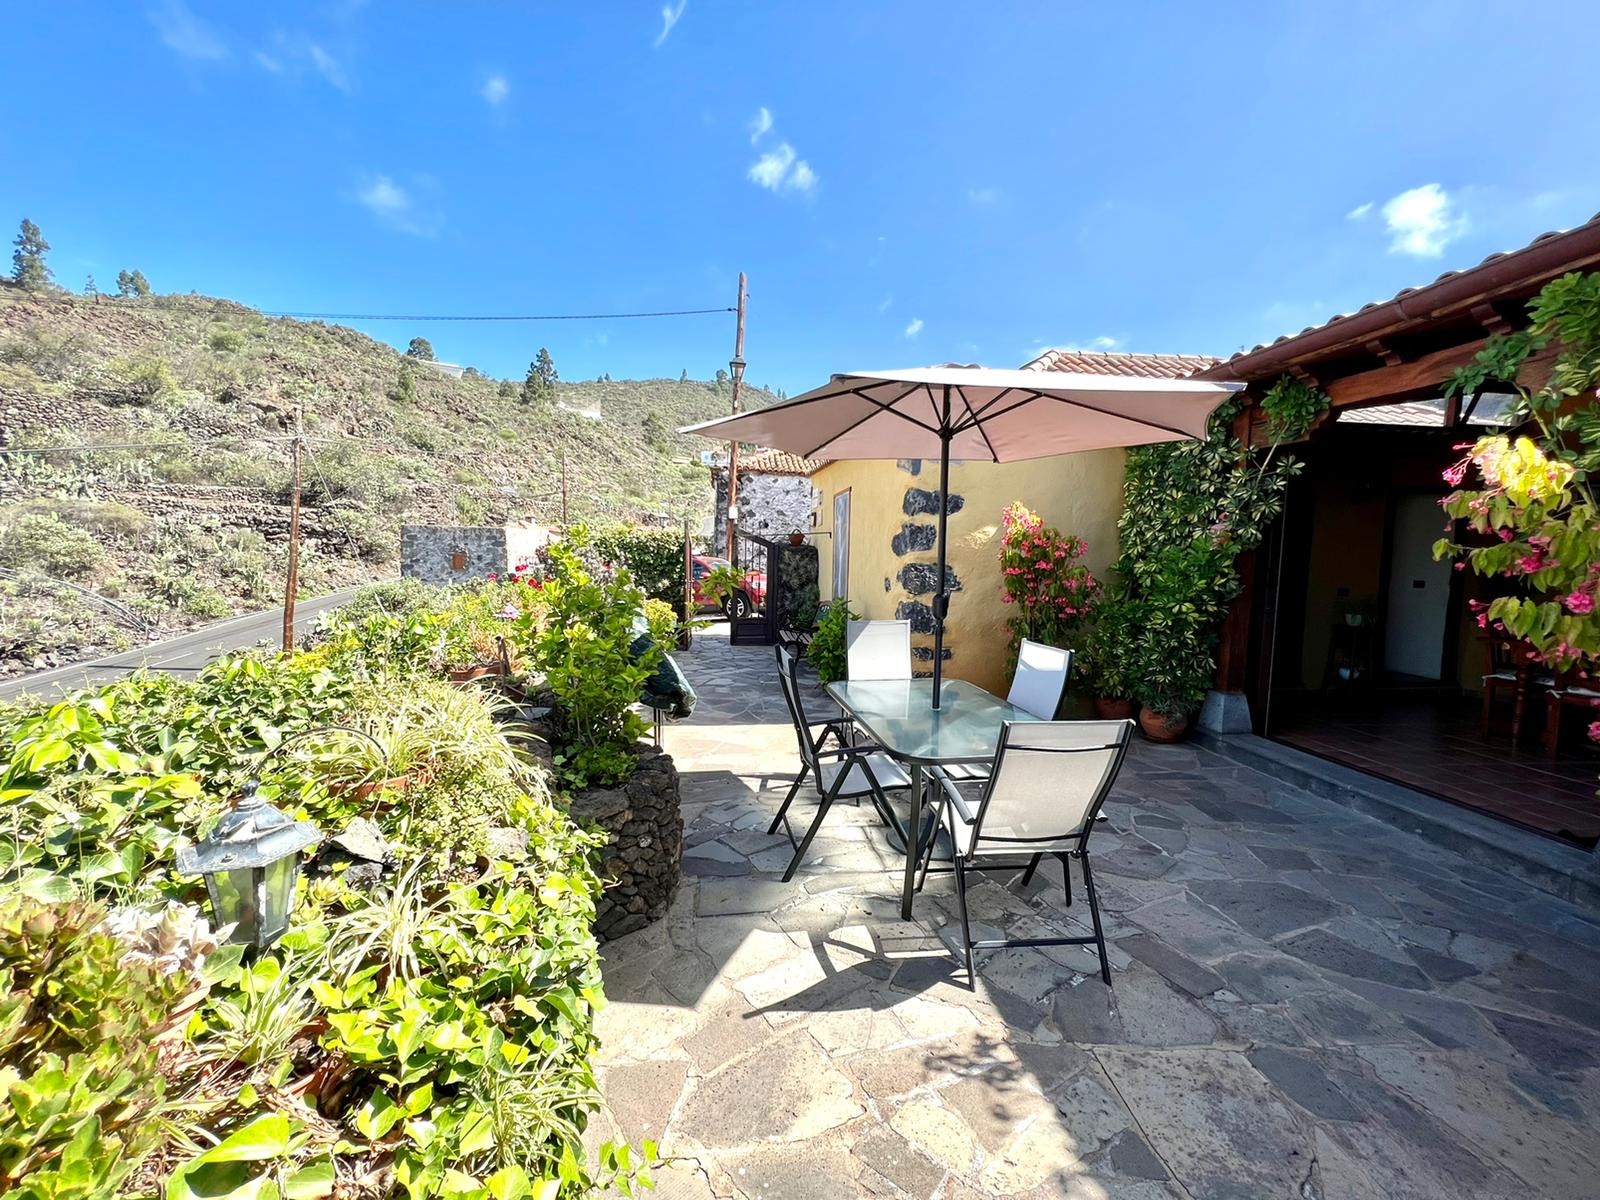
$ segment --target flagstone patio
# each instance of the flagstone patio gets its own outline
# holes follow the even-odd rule
[[[680,661],[702,696],[695,718],[665,734],[684,782],[685,878],[668,918],[606,947],[603,1076],[609,1111],[594,1133],[655,1140],[673,1164],[660,1173],[659,1195],[757,1200],[850,1196],[1127,1198],[1592,1198],[1600,1172],[1599,919],[1389,826],[1193,747],[1135,745],[1091,847],[1107,925],[1115,987],[1101,984],[1091,948],[982,952],[974,990],[938,935],[955,913],[949,879],[931,879],[911,923],[899,919],[897,859],[868,807],[835,809],[793,884],[779,882],[790,846],[764,832],[799,765],[768,648],[734,648],[713,628]],[[1001,875],[971,891],[974,919],[1014,936],[1078,926],[1083,900],[1066,909],[1058,873],[1043,867],[1029,888]]]

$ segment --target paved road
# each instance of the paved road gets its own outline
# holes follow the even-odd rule
[[[126,652],[0,682],[0,700],[14,700],[23,695],[50,696],[88,686],[112,681],[139,667],[191,674],[225,651],[249,648],[263,640],[275,643],[281,638],[282,612],[279,608],[220,621],[158,643],[152,643]],[[319,613],[347,602],[357,590],[353,588],[297,602],[296,623],[299,630],[307,629]]]

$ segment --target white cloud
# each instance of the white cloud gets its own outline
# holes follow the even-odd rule
[[[788,142],[781,142],[776,148],[762,155],[747,171],[747,178],[759,186],[775,192],[790,191],[810,193],[820,178],[806,160],[798,159],[793,147]]]
[[[1347,220],[1357,221],[1361,220],[1370,214],[1374,206],[1373,202],[1365,202],[1352,209],[1347,215]]]
[[[1420,257],[1438,257],[1449,243],[1460,237],[1467,229],[1467,217],[1454,209],[1452,199],[1438,183],[1430,183],[1398,194],[1383,205],[1382,212],[1391,239],[1389,252]]]
[[[663,5],[661,12],[663,26],[653,45],[658,48],[664,43],[683,14],[688,0],[680,0],[675,8],[669,4]]]
[[[349,81],[339,62],[320,45],[308,42],[307,52],[313,66],[330,85],[342,91],[349,91]]]
[[[502,75],[496,74],[488,77],[481,88],[480,93],[483,99],[492,106],[498,106],[508,98],[510,89],[508,80]]]
[[[750,142],[753,146],[766,133],[771,130],[773,123],[773,116],[770,110],[763,105],[748,126],[751,131]]]
[[[916,339],[924,327],[924,321],[920,318],[913,318],[907,325],[904,330],[904,336],[908,339]]]
[[[252,56],[261,67],[269,72],[276,74],[283,72],[283,63],[277,58],[257,49]]]
[[[148,17],[159,33],[164,44],[183,57],[201,61],[219,61],[229,56],[228,47],[217,33],[191,11],[179,0],[165,0],[164,4],[148,13]]]
[[[892,304],[894,298],[892,293],[884,296],[877,306],[879,314],[887,311]]]
[[[777,148],[762,155],[747,171],[747,178],[758,185],[773,191],[778,191],[795,161],[796,155],[792,147],[786,142],[782,142]]]
[[[998,188],[991,186],[969,188],[967,194],[968,202],[976,206],[988,206],[996,204],[1001,199],[1001,193]]]
[[[421,212],[415,199],[407,189],[386,175],[378,174],[357,191],[356,198],[383,225],[394,230],[418,236],[432,236],[436,230],[437,219]]]

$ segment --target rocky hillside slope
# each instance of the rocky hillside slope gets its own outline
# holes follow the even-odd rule
[[[289,478],[288,434],[296,401],[303,404],[311,448],[305,478],[305,591],[392,573],[402,521],[485,523],[526,516],[558,521],[564,458],[572,519],[606,522],[654,515],[698,517],[710,507],[710,482],[697,457],[709,444],[673,433],[675,427],[728,411],[728,385],[666,379],[559,383],[554,407],[523,404],[518,379],[449,378],[348,327],[270,318],[230,301],[195,296],[81,297],[55,290],[31,292],[0,282],[0,449],[59,447],[61,452],[0,453],[0,674],[63,662],[276,601],[281,587]],[[775,399],[760,389],[746,389],[753,407]]]

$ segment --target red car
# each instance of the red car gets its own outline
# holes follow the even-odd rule
[[[693,560],[693,597],[697,609],[721,608],[731,616],[748,616],[766,600],[767,580],[765,572],[751,569],[744,573],[744,594],[736,594],[728,604],[723,604],[705,592],[704,581],[714,569],[719,567],[732,568],[732,563],[726,558],[708,555],[694,555]]]

